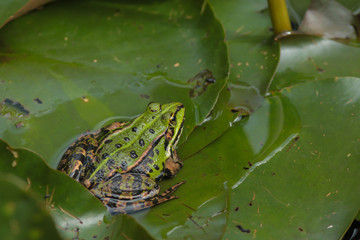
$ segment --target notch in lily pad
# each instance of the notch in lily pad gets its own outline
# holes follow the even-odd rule
[[[188,80],[187,83],[193,86],[191,90],[190,89],[189,94],[191,98],[195,98],[203,94],[207,89],[209,85],[214,83],[217,81],[216,80],[211,71],[207,69],[204,70],[198,73],[193,77]]]

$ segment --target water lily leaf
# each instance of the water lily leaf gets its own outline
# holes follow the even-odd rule
[[[30,11],[35,9],[46,3],[50,2],[55,0],[5,0],[0,2],[0,28],[1,28],[6,24],[11,21],[25,14]]]
[[[358,1],[354,0],[337,0],[338,2],[342,4],[346,7],[348,8],[355,13],[357,14],[360,12],[358,12],[360,8],[360,3]]]
[[[326,79],[333,77],[350,76],[359,77],[360,73],[358,70],[358,63],[360,60],[360,47],[356,44],[352,44],[349,42],[340,42],[332,40],[309,36],[292,36],[281,40],[281,56],[278,69],[277,70],[270,88],[272,90],[277,90],[303,82]]]
[[[102,221],[102,216],[106,211],[105,207],[98,201],[82,186],[67,176],[46,166],[39,156],[25,149],[13,149],[4,142],[0,140],[1,171],[13,174],[28,183],[28,187],[46,200],[42,203],[50,210],[52,215],[55,216],[55,222],[66,232],[73,234],[77,232],[75,229],[83,224],[86,225],[92,220],[92,224],[96,225],[98,221]],[[88,209],[92,210],[89,214]],[[69,225],[70,221],[73,224]],[[94,221],[97,217],[99,219]]]
[[[6,25],[0,32],[1,43],[0,54],[0,95],[3,101],[9,99],[29,111],[29,115],[13,120],[6,117],[0,117],[0,135],[14,147],[26,147],[39,153],[52,167],[56,166],[62,151],[81,133],[98,128],[106,123],[116,120],[127,120],[143,112],[147,104],[152,101],[166,102],[175,101],[183,102],[188,110],[182,142],[196,125],[202,122],[213,107],[220,91],[225,85],[228,72],[228,60],[223,30],[209,7],[201,11],[202,3],[195,1],[171,1],[143,3],[139,2],[128,3],[110,0],[100,2],[95,1],[61,1],[46,5],[43,10],[33,12]],[[209,73],[215,79],[201,78],[196,81],[190,81],[204,71]],[[195,90],[197,94],[189,94]]]
[[[232,0],[228,1],[212,0],[210,2],[216,15],[224,26],[226,35],[226,41],[229,47],[230,66],[231,68],[230,77],[230,81],[256,87],[263,95],[266,91],[270,80],[277,65],[279,57],[279,47],[278,42],[273,42],[273,33],[271,30],[271,20],[268,12],[267,1],[263,0],[259,1],[250,1],[242,0],[243,1]]]
[[[221,136],[231,126],[238,123],[242,119],[257,109],[263,100],[263,96],[267,88],[274,73],[278,60],[279,51],[277,42],[273,42],[273,33],[269,30],[271,25],[271,21],[267,11],[267,1],[228,1],[224,2],[218,1],[210,1],[212,7],[216,15],[224,25],[226,36],[226,43],[228,43],[231,66],[230,71],[229,84],[227,88],[223,89],[217,102],[214,108],[201,127],[195,129],[184,145],[180,147],[180,151],[184,152],[183,158],[187,158]]]
[[[223,134],[231,127],[237,124],[242,124],[249,115],[257,110],[262,103],[264,99],[254,87],[249,87],[238,84],[231,83],[228,88],[224,89],[221,93],[219,99],[207,120],[193,131],[187,140],[179,149],[182,158],[185,159],[199,151],[218,138]]]
[[[26,190],[26,183],[20,179],[17,178],[13,175],[2,172],[0,178],[0,190],[1,194],[0,203],[1,207],[0,216],[1,223],[0,228],[0,233],[3,239],[57,239],[61,239],[57,232],[53,221],[48,211],[44,207],[39,200]]]
[[[360,78],[340,78],[299,84],[281,92],[280,98],[287,98],[294,106],[300,117],[302,127],[297,140],[289,143],[287,147],[272,157],[271,161],[258,167],[240,184],[233,185],[230,199],[228,224],[224,238],[233,239],[247,239],[251,237],[262,239],[276,238],[280,236],[287,239],[303,238],[324,239],[339,239],[346,230],[358,212],[360,202],[359,169],[360,165],[358,116]],[[245,233],[239,229],[238,225],[250,232]]]
[[[127,237],[134,238],[149,239],[151,238],[146,231],[134,231],[134,229],[141,230],[141,226],[131,217],[127,215],[120,215],[114,218],[111,217],[102,203],[93,196],[80,184],[69,177],[59,172],[48,167],[39,156],[25,149],[13,149],[0,139],[0,170],[16,177],[26,185],[22,188],[35,193],[37,198],[33,198],[35,202],[42,210],[38,213],[43,215],[49,211],[56,224],[57,231],[65,238],[72,238],[77,237],[81,239],[103,238],[116,239],[128,239]],[[17,187],[7,184],[0,186],[12,190],[7,191],[14,195],[5,194],[10,198],[2,198],[5,214],[8,211],[20,211],[14,204],[23,202],[23,195],[28,193],[20,193]],[[19,223],[28,219],[25,208],[21,213],[17,215]],[[46,227],[46,231],[55,231],[51,224]],[[33,234],[43,234],[39,229],[35,229]],[[10,235],[12,232],[7,229],[1,230]],[[29,213],[33,214],[31,206],[29,204]],[[11,219],[6,219],[7,223],[11,224]],[[11,217],[10,216],[0,216],[2,217]]]
[[[50,213],[61,236],[66,239],[237,239],[304,238],[325,239],[342,236],[358,212],[360,190],[356,181],[359,177],[359,134],[358,130],[359,79],[343,76],[358,76],[358,43],[328,40],[309,36],[294,36],[274,42],[265,1],[192,1],[188,0],[150,1],[58,1],[9,23],[0,30],[0,134],[12,147],[0,140],[0,170],[21,179],[37,204]],[[180,181],[187,181],[174,194],[180,198],[134,214],[111,217],[104,206],[81,185],[67,176],[54,170],[64,149],[82,132],[94,130],[114,120],[128,120],[143,112],[149,101],[167,102],[180,100],[187,108],[185,128],[178,154],[184,160],[184,167],[175,178],[160,182],[161,191]],[[40,154],[35,154],[31,151],[19,147],[26,147]]]
[[[187,218],[186,222],[183,225],[175,227],[167,233],[167,238],[170,239],[220,239],[224,232],[225,228],[226,218],[226,213],[227,193],[226,191],[219,195],[210,199],[198,207],[197,211]]]
[[[311,2],[311,0],[296,1],[297,0],[290,0],[286,2],[286,3],[289,14],[289,16],[292,22],[292,25],[295,25],[296,29],[300,25],[305,13],[309,6]]]
[[[260,108],[241,124],[236,124],[215,141],[198,153],[185,160],[183,168],[175,178],[164,182],[162,186],[168,187],[183,179],[187,182],[175,193],[180,198],[158,206],[148,211],[136,213],[132,215],[151,235],[160,238],[183,236],[198,236],[199,232],[203,231],[202,238],[216,236],[223,232],[228,221],[225,221],[228,205],[229,186],[239,183],[249,172],[250,168],[270,159],[275,153],[286,147],[288,142],[295,138],[300,126],[298,115],[287,99],[276,97],[265,99]],[[208,221],[214,221],[219,224],[215,227],[207,227],[203,225]]]
[[[29,0],[5,0],[0,2],[0,26],[3,26],[8,19]]]

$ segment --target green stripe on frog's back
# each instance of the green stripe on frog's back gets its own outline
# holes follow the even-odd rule
[[[100,129],[96,132],[93,133],[97,136],[96,138],[99,143],[101,143],[104,139],[105,138],[112,134],[113,132],[118,131],[124,130],[126,128],[133,122],[131,121],[127,122],[115,122],[107,126]]]
[[[152,113],[148,111],[135,119],[128,125],[122,129],[116,130],[104,138],[96,153],[101,163],[94,167],[98,169],[92,173],[89,180],[91,181],[99,181],[109,174],[113,172],[114,169],[118,169],[119,172],[126,172],[133,168],[140,162],[147,159],[144,157],[150,157],[145,154],[147,151],[151,155],[155,153],[163,158],[168,157],[165,149],[157,146],[161,142],[160,146],[164,146],[164,140],[160,140],[162,139],[168,126],[168,123],[164,123],[160,118],[164,115],[157,112]],[[158,166],[160,171],[153,171],[156,170],[153,165],[149,161],[149,164],[154,173],[150,175],[156,176],[157,172],[161,172],[163,166]],[[161,112],[166,113],[172,106],[162,109]],[[156,155],[155,158],[159,158]]]

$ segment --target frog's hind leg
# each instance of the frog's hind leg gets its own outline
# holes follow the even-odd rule
[[[132,213],[152,207],[170,200],[179,198],[176,196],[172,195],[181,185],[185,183],[184,181],[183,181],[176,184],[162,193],[162,194],[157,195],[148,199],[146,199],[130,202],[123,201],[117,202],[116,200],[112,199],[107,199],[108,201],[107,205],[108,207],[109,212],[114,215],[119,214],[128,214]]]
[[[117,173],[103,182],[99,183],[91,188],[90,191],[104,203],[112,214],[127,213],[131,213],[154,206],[155,205],[177,198],[178,197],[171,195],[183,182],[177,184],[172,187],[161,194],[158,194],[160,189],[156,182],[143,174],[135,173],[125,173],[123,174]]]

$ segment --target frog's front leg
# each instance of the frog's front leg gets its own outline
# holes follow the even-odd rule
[[[165,161],[164,172],[164,176],[168,177],[172,177],[176,175],[179,171],[182,168],[183,164],[182,160],[179,158],[175,150],[175,148],[172,152],[171,156]]]
[[[125,174],[116,173],[104,182],[99,183],[89,190],[106,205],[111,214],[127,213],[131,213],[142,210],[178,197],[171,195],[178,187],[185,182],[181,182],[160,194],[159,193],[160,188],[155,181],[143,174],[135,173],[123,173]]]

